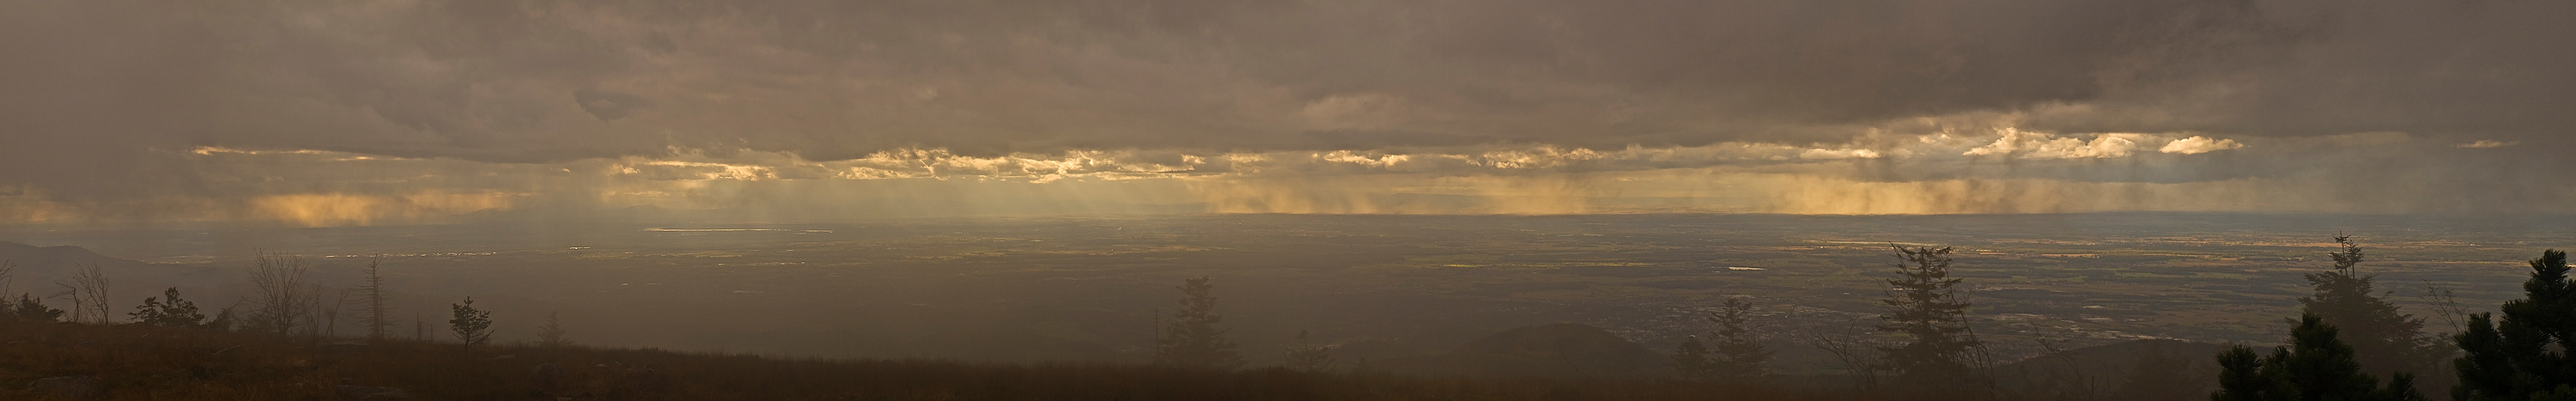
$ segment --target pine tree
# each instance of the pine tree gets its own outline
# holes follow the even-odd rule
[[[134,324],[163,327],[184,328],[198,328],[207,327],[204,321],[206,317],[193,302],[180,298],[180,292],[174,287],[166,289],[163,297],[149,297],[128,315]]]
[[[453,317],[450,323],[451,329],[466,349],[487,343],[491,335],[490,329],[491,321],[489,317],[490,312],[477,309],[472,306],[474,301],[469,297],[465,297],[462,304],[452,304]]]
[[[1222,320],[1221,316],[1214,313],[1216,299],[1212,294],[1212,285],[1207,277],[1186,279],[1184,284],[1177,287],[1186,296],[1179,301],[1181,308],[1175,312],[1158,341],[1156,363],[1207,369],[1233,369],[1243,364],[1241,357],[1235,350],[1236,344],[1224,338],[1226,330],[1218,327]]]
[[[569,346],[572,342],[566,337],[566,333],[561,327],[558,317],[559,313],[550,312],[537,331],[538,340],[537,344],[542,347],[562,347]]]
[[[236,313],[233,308],[229,307],[220,311],[210,319],[203,323],[200,327],[205,329],[217,331],[229,331],[233,330],[237,322]]]
[[[2460,383],[2452,389],[2453,399],[2464,401],[2516,401],[2542,399],[2576,393],[2576,366],[2565,351],[2576,337],[2576,291],[2568,281],[2569,266],[2566,252],[2546,249],[2541,258],[2529,262],[2532,272],[2524,284],[2525,298],[2505,302],[2500,309],[2501,317],[2491,313],[2472,314],[2464,330],[2453,337],[2463,354],[2452,362]]]
[[[2274,348],[2269,357],[2257,357],[2253,349],[2240,345],[2223,352],[2217,358],[2222,369],[2219,390],[2211,395],[2212,401],[2422,401],[2426,399],[2413,386],[2413,375],[2406,373],[2395,373],[2384,388],[2375,377],[2363,371],[2353,347],[2338,339],[2338,329],[2314,314],[2304,314],[2292,332],[2292,344]]]
[[[2355,267],[2365,259],[2363,249],[2348,236],[2338,236],[2333,239],[2342,249],[2330,255],[2334,263],[2333,270],[2306,274],[2305,278],[2313,284],[2313,295],[2299,299],[2303,313],[2317,315],[2327,324],[2342,328],[2341,339],[2353,347],[2364,371],[2379,374],[2398,372],[2416,373],[2430,370],[2449,353],[2429,335],[2423,333],[2424,319],[2401,313],[2400,307],[2384,299],[2391,294],[2374,291],[2375,274],[2362,274]]]
[[[8,321],[19,322],[52,323],[60,320],[66,311],[48,306],[40,299],[23,292],[15,301],[5,302],[7,311],[6,317]]]
[[[1751,317],[1752,304],[1740,298],[1729,298],[1721,305],[1721,309],[1706,318],[1719,326],[1714,335],[1714,363],[1711,367],[1712,378],[1721,381],[1741,383],[1759,379],[1769,374],[1769,362],[1772,352],[1762,345],[1752,326]]]
[[[1909,341],[1901,345],[1880,348],[1887,368],[1893,371],[1903,388],[1920,389],[1935,396],[1955,396],[1976,392],[1986,388],[1983,377],[1970,362],[1973,353],[1984,346],[1967,325],[1966,314],[1970,304],[1958,298],[1952,287],[1963,279],[1948,277],[1952,248],[1940,248],[1896,246],[1898,277],[1886,280],[1892,289],[1889,298],[1881,302],[1895,309],[1882,317],[1884,323],[1875,328],[1883,332],[1904,335]]]
[[[2285,387],[2286,382],[2274,380],[2272,371],[2266,371],[2267,360],[2257,355],[2251,347],[2235,345],[2219,354],[2217,360],[2221,368],[2219,379],[2219,390],[2211,396],[2212,401],[2254,401],[2285,400],[2296,390]]]

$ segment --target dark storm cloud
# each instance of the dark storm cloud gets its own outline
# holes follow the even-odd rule
[[[1688,146],[1734,141],[1871,145],[1874,130],[1931,130],[1909,120],[2013,114],[2026,128],[2056,132],[2203,132],[2231,137],[2306,136],[2383,130],[2535,147],[2555,143],[2576,117],[2574,23],[2576,3],[2557,1],[1968,0],[1258,1],[304,1],[180,2],[32,0],[0,3],[0,169],[0,193],[35,193],[75,202],[122,201],[173,193],[222,198],[242,188],[173,160],[194,148],[309,149],[372,155],[511,163],[550,163],[679,153],[784,152],[809,160],[859,159],[898,148],[942,149],[973,157],[1092,148],[1206,153],[1552,146],[1599,149]]]

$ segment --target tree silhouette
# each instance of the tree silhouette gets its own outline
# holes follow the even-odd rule
[[[2314,314],[2303,314],[2298,325],[2292,329],[2292,344],[2274,348],[2269,357],[2258,357],[2252,348],[2239,345],[2222,352],[2217,358],[2221,366],[2220,389],[2211,395],[2212,401],[2422,401],[2426,399],[2413,386],[2413,374],[2395,373],[2385,388],[2380,385],[2377,379],[2362,370],[2353,347],[2338,339],[2338,329]]]
[[[491,335],[490,326],[492,322],[489,316],[490,312],[477,309],[472,306],[474,301],[470,297],[466,297],[461,304],[452,304],[453,319],[449,322],[452,331],[463,344],[466,349],[487,343]]]
[[[279,334],[292,334],[297,327],[309,327],[309,321],[317,308],[312,295],[316,288],[305,281],[308,268],[302,258],[275,252],[259,252],[248,270],[254,291],[246,324],[247,330]]]
[[[1224,338],[1226,330],[1218,327],[1223,317],[1214,313],[1216,299],[1212,294],[1212,285],[1207,277],[1185,279],[1184,285],[1176,287],[1186,296],[1177,302],[1182,306],[1174,314],[1158,340],[1156,363],[1207,369],[1232,369],[1244,364],[1236,349],[1235,343]]]
[[[2353,347],[2364,371],[2376,374],[2396,372],[2416,373],[2430,370],[2449,353],[2429,335],[2423,333],[2424,320],[2400,312],[2400,307],[2384,299],[2393,292],[2377,292],[2374,288],[2375,274],[2361,274],[2355,266],[2366,259],[2363,249],[2348,236],[2338,236],[2333,239],[2342,248],[2330,255],[2334,263],[2333,270],[2306,274],[2305,278],[2313,284],[2313,295],[2299,298],[2303,313],[2317,315],[2326,324],[2341,328],[2341,339]]]
[[[388,304],[388,297],[386,293],[379,259],[370,261],[369,265],[363,270],[363,283],[353,289],[359,305],[367,315],[361,318],[368,327],[368,338],[372,340],[384,340],[388,327],[398,327],[386,313],[397,308]]]
[[[58,322],[66,311],[48,306],[40,299],[23,292],[20,297],[1,306],[6,308],[6,319],[15,322],[30,322],[47,323]]]
[[[2529,261],[2532,272],[2524,285],[2525,297],[2503,303],[2498,317],[2495,313],[2472,314],[2465,329],[2453,337],[2463,354],[2452,362],[2460,383],[2452,389],[2453,398],[2460,401],[2565,399],[2576,398],[2576,363],[2566,352],[2571,340],[2576,340],[2576,289],[2568,281],[2569,266],[2566,252],[2546,249],[2541,258]]]
[[[162,297],[149,297],[129,315],[131,321],[135,324],[164,327],[183,328],[197,328],[206,327],[206,317],[195,303],[181,298],[180,292],[174,287],[166,289]]]
[[[557,312],[550,312],[537,330],[538,345],[544,347],[560,347],[569,346],[572,342],[566,337],[566,333],[561,327]]]
[[[1714,349],[1717,360],[1713,367],[1713,377],[1722,381],[1747,382],[1767,376],[1769,372],[1769,362],[1772,352],[1762,345],[1759,337],[1753,330],[1750,313],[1753,307],[1751,303],[1740,298],[1729,298],[1721,305],[1721,309],[1706,318],[1719,326],[1714,338]]]
[[[1967,394],[1984,389],[1984,375],[1979,374],[1970,363],[1972,353],[1984,345],[1970,329],[1965,318],[1969,303],[1960,299],[1952,288],[1963,279],[1948,277],[1952,248],[1895,246],[1897,277],[1885,280],[1891,288],[1889,298],[1881,301],[1894,309],[1882,316],[1883,323],[1876,327],[1880,332],[1903,335],[1909,341],[1897,346],[1880,348],[1887,368],[1893,371],[1902,387],[1943,395]]]
[[[1284,352],[1284,367],[1294,370],[1305,372],[1321,372],[1330,368],[1334,362],[1330,354],[1331,346],[1313,343],[1310,332],[1302,329],[1295,337],[1297,344]]]
[[[111,308],[107,297],[111,281],[105,277],[96,263],[84,263],[75,269],[70,281],[56,281],[55,284],[65,290],[52,295],[70,300],[74,306],[71,311],[73,321],[78,322],[90,317],[95,317],[97,323],[104,324],[112,323]]]
[[[1769,374],[1768,362],[1772,353],[1762,344],[1753,329],[1750,315],[1752,304],[1740,298],[1729,298],[1721,304],[1720,309],[1703,318],[1717,326],[1706,343],[1695,336],[1689,337],[1679,346],[1672,357],[1676,368],[1685,379],[1729,383],[1748,383]]]
[[[308,335],[318,338],[337,338],[336,330],[341,321],[339,313],[342,307],[350,302],[349,291],[345,289],[338,289],[332,302],[325,302],[325,290],[317,284],[311,291],[314,298],[312,302],[317,306],[317,310],[308,321],[309,326]]]
[[[1683,379],[1697,381],[1707,381],[1712,380],[1714,369],[1714,360],[1710,357],[1711,352],[1696,335],[1686,337],[1682,343],[1678,344],[1674,353],[1670,357],[1676,370]]]

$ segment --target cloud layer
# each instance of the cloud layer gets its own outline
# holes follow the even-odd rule
[[[2312,180],[2311,190],[2392,198],[2249,203],[2226,210],[2455,211],[2428,198],[2474,183],[2528,183],[2576,172],[2540,150],[2563,146],[2576,104],[2576,25],[2558,23],[2576,4],[2546,1],[2159,0],[2109,3],[2034,0],[1424,1],[1077,0],[1073,1],[285,1],[192,3],[32,0],[1,4],[0,79],[0,221],[272,219],[311,224],[367,223],[490,209],[667,202],[613,194],[662,193],[704,207],[761,203],[716,195],[726,186],[818,188],[813,183],[912,180],[1050,185],[1121,180],[1119,195],[1021,188],[1060,203],[1194,203],[1215,211],[1595,212],[1649,203],[1731,211],[1846,212],[1999,212],[2190,209],[2193,202],[2303,187],[2258,180]],[[2006,182],[2015,198],[1927,195],[1914,207],[1812,207],[1765,199],[1819,196],[1870,198],[1997,189]],[[2561,210],[2566,192],[2516,186],[2464,203],[2486,211]],[[2138,193],[2137,200],[2081,200],[2102,193]],[[2398,169],[2423,181],[2370,179]]]

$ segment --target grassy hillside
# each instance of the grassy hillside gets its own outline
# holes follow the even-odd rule
[[[648,349],[552,348],[497,346],[463,350],[455,344],[412,341],[324,342],[268,335],[143,327],[48,323],[0,327],[0,399],[41,399],[24,384],[46,377],[93,376],[105,384],[107,400],[308,400],[355,399],[338,393],[340,386],[399,387],[416,399],[447,400],[1169,400],[1716,400],[1849,399],[1848,394],[1819,394],[1767,387],[1744,388],[1664,381],[1412,377],[1362,373],[1305,373],[1281,370],[1225,372],[1107,364],[996,365],[925,361],[788,360],[747,356],[682,353]]]

